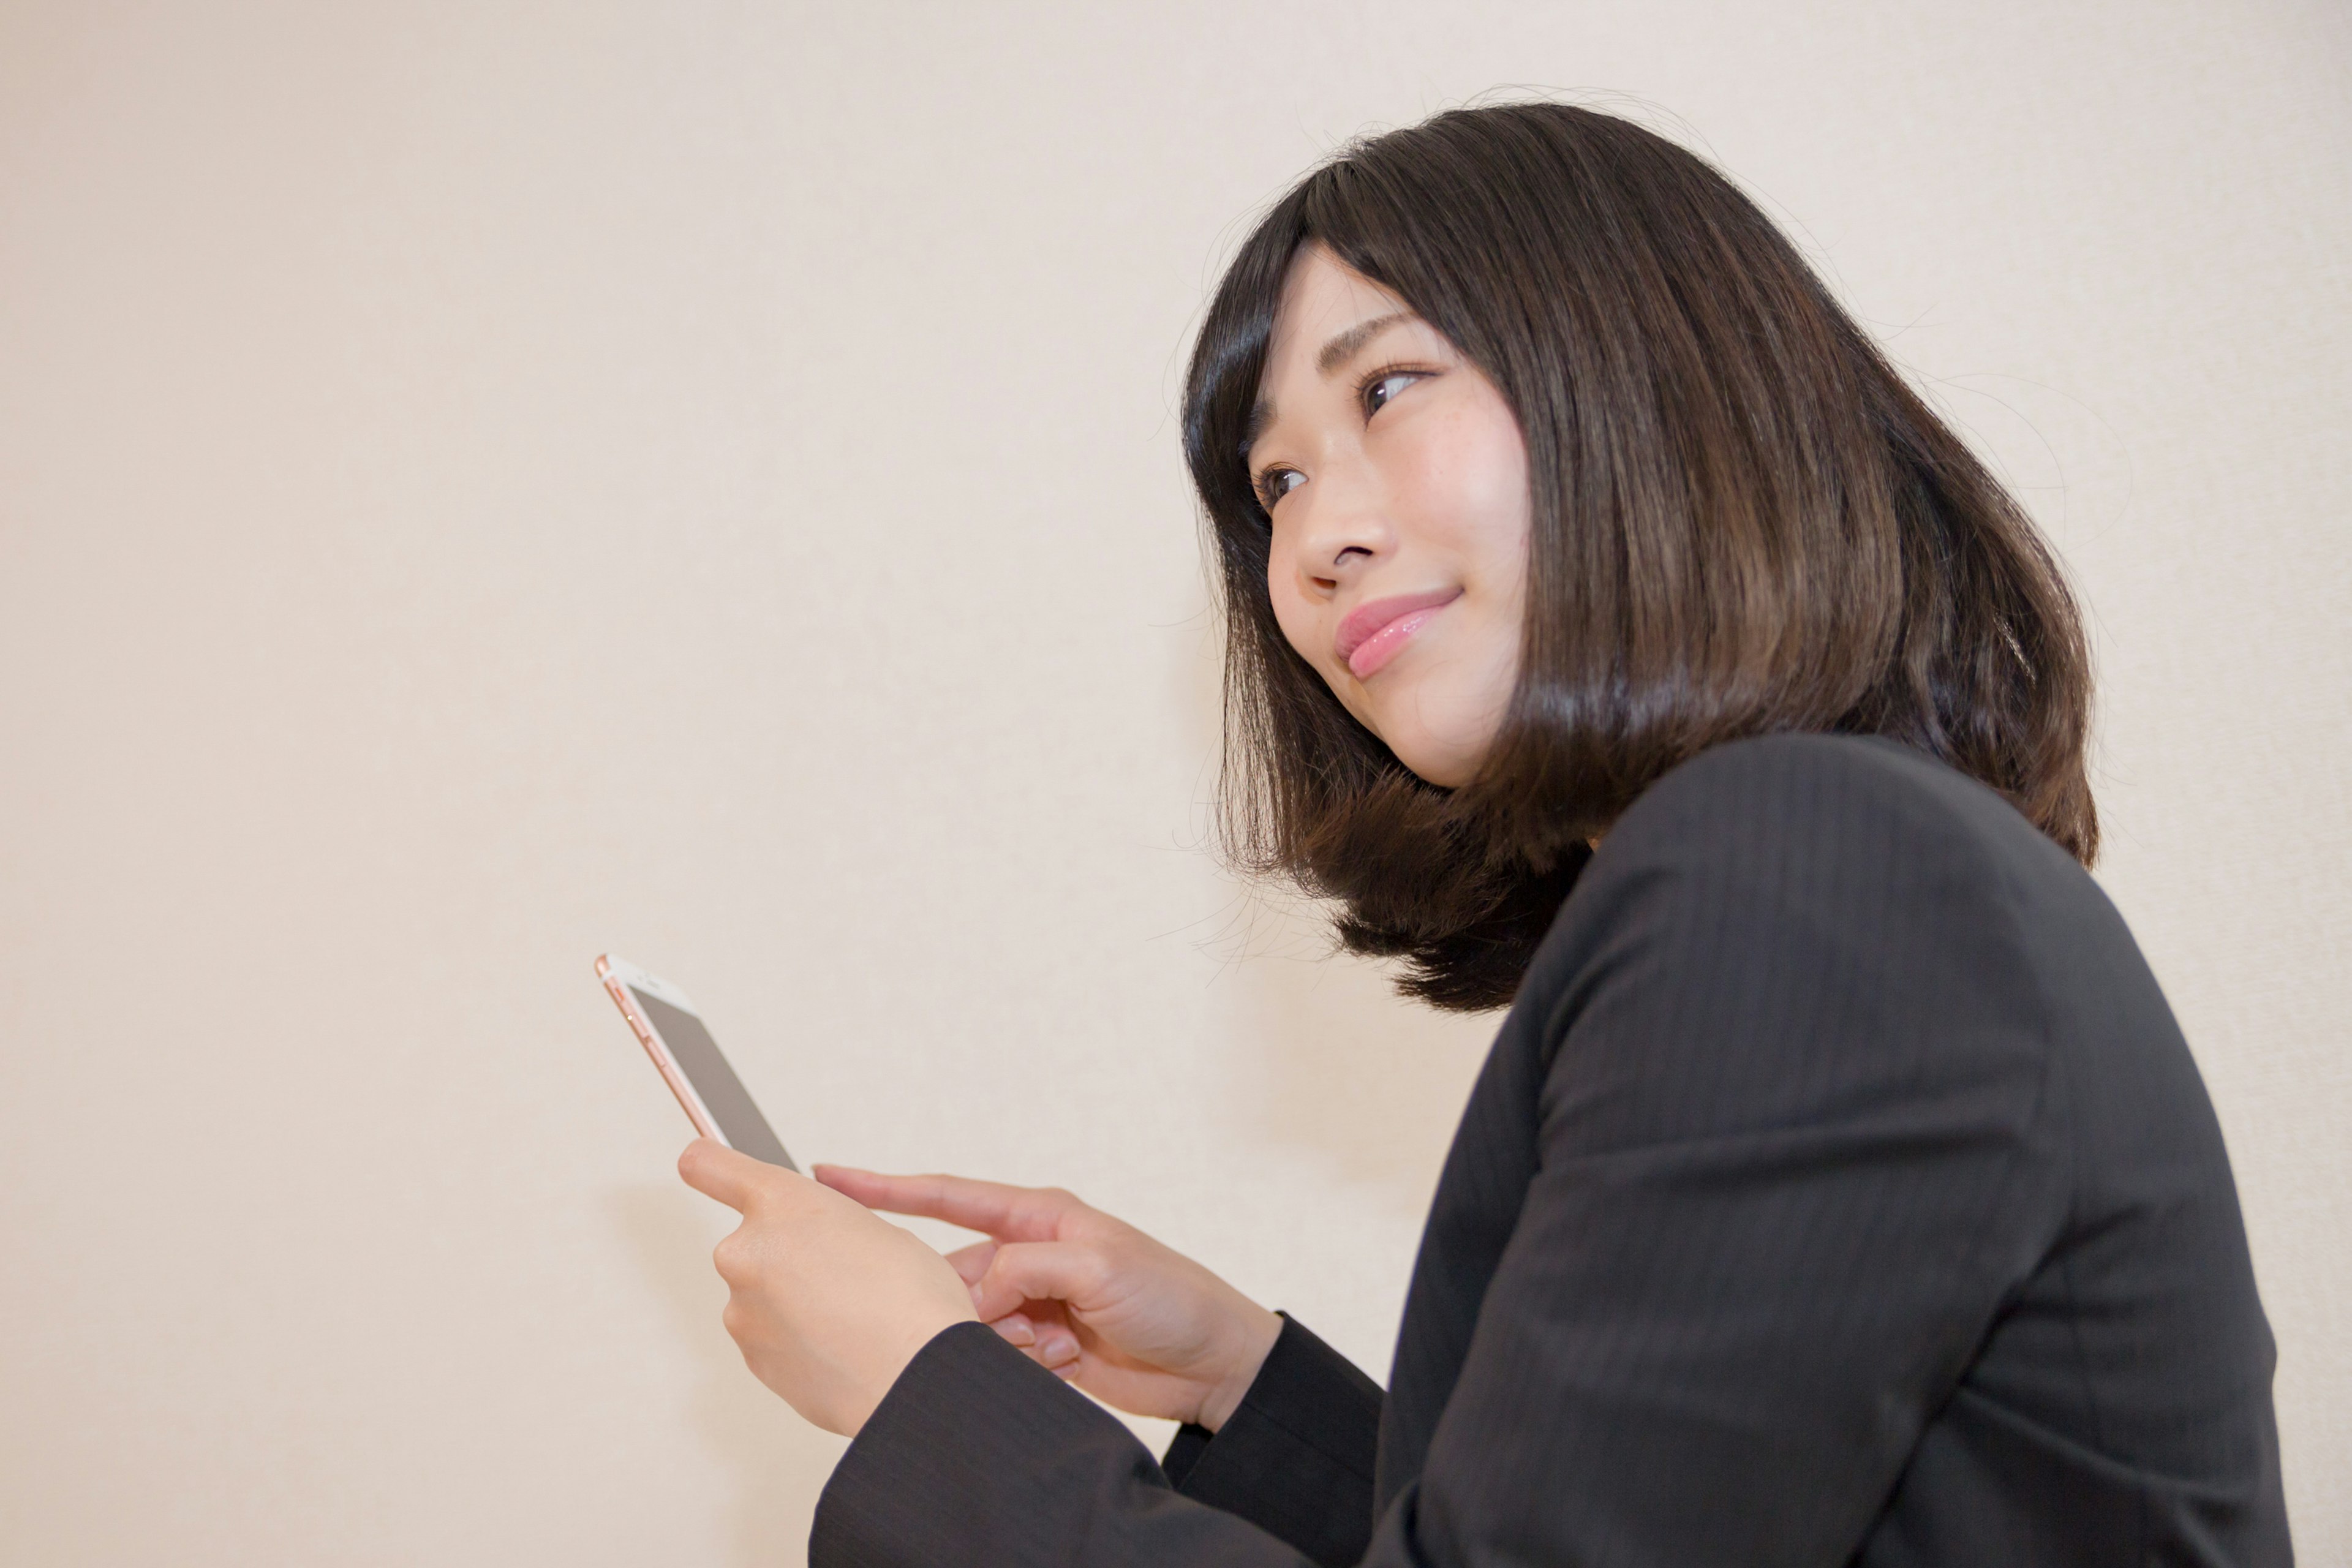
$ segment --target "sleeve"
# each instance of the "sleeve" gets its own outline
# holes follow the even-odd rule
[[[1123,1424],[978,1323],[946,1329],[919,1352],[850,1446],[818,1500],[807,1556],[812,1568],[922,1568],[947,1563],[973,1565],[1213,1563],[1238,1568],[1309,1568],[1310,1560],[1256,1525],[1173,1492],[1160,1467]]]
[[[1244,1398],[1216,1435],[1194,1425],[1181,1428],[1162,1460],[1163,1472],[1180,1494],[1255,1523],[1327,1568],[1343,1568],[1359,1561],[1369,1544],[1373,1522],[1373,1481],[1382,1394],[1376,1383],[1285,1313],[1282,1331]]]
[[[1991,1321],[2020,1265],[2055,1234],[2065,1199],[2045,1102],[2050,1053],[2000,883],[1948,809],[1842,742],[1724,747],[1654,785],[1605,841],[1530,973],[1513,1024],[1539,1029],[1537,1170],[1477,1312],[1465,1357],[1422,1463],[1381,1514],[1363,1562],[1384,1568],[1736,1563],[1764,1568],[1847,1563]],[[1250,1521],[1180,1495],[1124,1426],[979,1327],[962,1326],[927,1347],[850,1449],[819,1507],[811,1563],[1289,1564],[1309,1560]]]

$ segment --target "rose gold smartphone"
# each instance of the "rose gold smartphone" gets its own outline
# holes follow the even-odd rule
[[[678,988],[609,954],[596,959],[595,971],[698,1132],[751,1156],[797,1172],[797,1168],[713,1039],[692,1004]]]

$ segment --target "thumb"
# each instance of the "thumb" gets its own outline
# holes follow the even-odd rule
[[[1108,1277],[1108,1267],[1094,1249],[1071,1242],[1008,1243],[998,1247],[984,1273],[971,1288],[976,1313],[983,1321],[994,1321],[1032,1300],[1056,1300],[1069,1302],[1081,1310],[1100,1292]]]
[[[679,1173],[688,1185],[740,1212],[747,1212],[767,1186],[769,1178],[779,1173],[779,1168],[740,1153],[709,1138],[698,1138],[687,1146],[678,1162]]]

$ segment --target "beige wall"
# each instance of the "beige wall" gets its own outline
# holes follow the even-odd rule
[[[799,1153],[1066,1184],[1170,1237],[1383,1369],[1423,1203],[1489,1026],[1416,1014],[1216,871],[1200,847],[1213,746],[1213,647],[1171,416],[1181,344],[1244,216],[1338,140],[1509,82],[1613,90],[1681,124],[1799,230],[1855,306],[2004,466],[2063,546],[2095,612],[2105,684],[2099,773],[2113,890],[2180,1011],[2229,1133],[2275,1329],[2289,1489],[2306,1562],[2352,1562],[2352,1073],[2346,1058],[2352,479],[2352,27],[2336,4],[1431,5],[1198,0],[1181,6],[110,5],[4,0],[0,26],[0,1560],[28,1564],[793,1562],[835,1452],[740,1371],[705,1255],[723,1223],[668,1173],[688,1131],[589,974],[608,945],[687,984]]]

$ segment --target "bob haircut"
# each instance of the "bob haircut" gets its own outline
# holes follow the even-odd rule
[[[1900,377],[1758,207],[1701,158],[1626,121],[1563,104],[1523,103],[1459,110],[1352,145],[1278,200],[1243,245],[1217,289],[1190,361],[1182,420],[1186,456],[1214,544],[1228,630],[1222,841],[1233,863],[1333,902],[1344,948],[1404,961],[1401,989],[1444,1008],[1506,1005],[1597,837],[1661,774],[1715,744],[1780,731],[1871,734],[1910,743],[1990,786],[2086,866],[2098,840],[2085,767],[2091,673],[2078,612],[2053,558],[2018,504]],[[1271,521],[1253,490],[1245,448],[1280,295],[1294,258],[1311,244],[1395,294],[1491,378],[1517,416],[1527,447],[1533,514],[1518,681],[1496,741],[1475,778],[1453,791],[1419,780],[1349,713],[1278,629],[1266,581]]]

